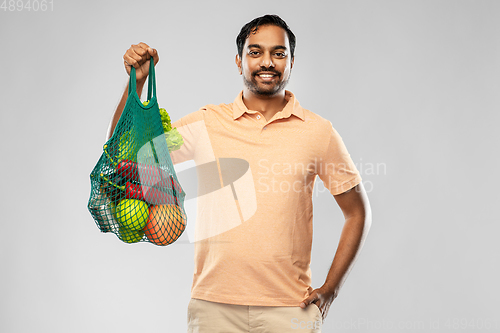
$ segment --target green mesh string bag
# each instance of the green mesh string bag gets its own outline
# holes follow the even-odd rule
[[[186,226],[186,216],[184,208],[185,193],[180,185],[171,160],[166,137],[157,102],[154,63],[151,59],[148,86],[148,103],[141,103],[136,91],[136,75],[135,68],[131,67],[128,95],[125,107],[112,136],[103,146],[103,153],[90,175],[91,191],[87,207],[101,232],[116,234],[120,240],[127,243],[148,242],[162,246],[170,244],[179,238]]]

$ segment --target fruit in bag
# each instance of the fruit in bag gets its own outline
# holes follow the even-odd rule
[[[166,245],[170,244],[179,238],[186,226],[186,218],[183,212],[179,206],[175,204],[169,204],[165,205],[157,205],[151,207],[149,217],[146,225],[144,231],[148,240],[157,245]]]
[[[124,227],[120,226],[119,229],[118,236],[121,241],[128,243],[134,243],[138,242],[142,239],[144,235],[144,231],[143,230],[139,230],[135,231],[136,230],[130,230]]]
[[[135,199],[124,199],[119,202],[116,208],[116,213],[117,219],[121,226],[126,228],[129,230],[135,231],[143,229],[148,219],[149,213],[148,205],[144,201]]]

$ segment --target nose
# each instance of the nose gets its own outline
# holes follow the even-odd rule
[[[274,67],[274,62],[273,64],[272,58],[270,54],[270,53],[265,52],[261,59],[261,67],[270,68],[270,67]]]

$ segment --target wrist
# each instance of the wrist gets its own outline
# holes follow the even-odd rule
[[[337,284],[325,282],[320,288],[321,289],[325,292],[333,294],[338,294],[340,288]]]
[[[138,79],[140,80],[136,80],[136,90],[137,94],[141,99],[142,92],[145,85],[146,79]]]
[[[137,87],[141,86],[142,87],[144,86],[147,78],[147,76],[143,78],[138,78],[136,79],[136,83]]]

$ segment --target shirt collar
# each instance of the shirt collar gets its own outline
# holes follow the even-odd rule
[[[298,101],[295,97],[294,94],[289,91],[285,90],[285,99],[288,101],[283,110],[278,112],[275,117],[279,119],[280,118],[289,118],[292,114],[296,116],[300,119],[304,121],[304,112]],[[257,111],[248,110],[242,99],[243,91],[241,91],[238,95],[234,101],[233,106],[233,119],[235,120],[241,116],[245,113],[253,114]]]

